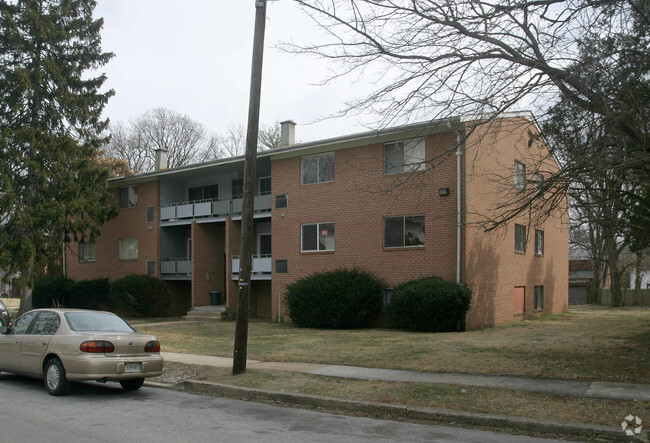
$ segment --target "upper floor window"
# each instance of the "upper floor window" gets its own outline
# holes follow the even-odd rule
[[[219,196],[218,187],[217,183],[212,185],[202,186],[190,188],[188,190],[188,201],[212,200],[216,200]]]
[[[334,152],[327,153],[303,157],[301,159],[301,184],[309,184],[326,182],[330,182],[334,181]]]
[[[535,254],[539,255],[543,255],[544,253],[544,231],[540,230],[536,230],[535,233]]]
[[[515,251],[520,252],[526,252],[526,227],[523,225],[515,224]]]
[[[542,173],[538,172],[536,172],[534,176],[535,191],[538,192],[542,190],[544,182],[544,177]]]
[[[80,242],[79,245],[79,262],[91,262],[96,260],[96,253],[95,244],[87,242]]]
[[[515,160],[514,177],[514,183],[516,188],[521,190],[525,189],[526,185],[526,169],[525,165],[521,162]]]
[[[424,169],[425,151],[425,144],[423,139],[416,139],[408,141],[402,141],[390,143],[384,145],[384,169],[386,174],[407,172],[411,172]]]
[[[243,197],[243,178],[238,178],[231,181],[232,199],[239,199]]]
[[[136,186],[129,186],[127,187],[119,188],[119,209],[127,208],[136,206],[138,201],[137,188]]]
[[[399,247],[425,246],[425,222],[423,214],[415,216],[411,216],[384,218],[384,247],[388,248]]]
[[[119,238],[119,260],[133,260],[138,259],[138,238]]]
[[[271,194],[271,177],[260,177],[258,180],[258,194],[261,195],[266,195]]]
[[[334,223],[326,223],[304,224],[302,226],[302,246],[301,250],[304,252],[309,251],[333,251],[335,246],[334,227]]]

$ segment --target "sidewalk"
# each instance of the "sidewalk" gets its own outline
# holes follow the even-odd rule
[[[587,398],[650,401],[650,385],[606,382],[599,382],[489,375],[481,375],[446,373],[434,373],[414,371],[381,369],[334,365],[324,365],[305,363],[264,362],[253,360],[247,360],[247,368],[252,370],[257,369],[278,370],[307,373],[316,375],[367,380],[411,382],[494,388]],[[162,352],[165,361],[217,367],[232,367],[232,358]]]

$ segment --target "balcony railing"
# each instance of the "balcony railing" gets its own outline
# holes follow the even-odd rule
[[[180,275],[187,276],[191,276],[192,270],[192,262],[186,258],[161,258],[161,267],[160,272],[161,276],[167,276],[171,275],[180,276]]]
[[[222,217],[236,215],[240,215],[242,211],[243,198],[230,200],[212,200],[185,202],[178,202],[161,208],[161,212],[160,217],[161,221],[167,221],[181,219],[188,219],[210,217]],[[254,212],[259,213],[270,212],[271,208],[271,194],[257,195],[254,200]]]
[[[272,270],[272,260],[271,255],[263,254],[256,254],[252,256],[252,279],[270,279]],[[237,279],[239,274],[240,264],[240,255],[232,255],[232,278]]]

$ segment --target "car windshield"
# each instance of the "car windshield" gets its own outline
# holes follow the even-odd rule
[[[75,331],[112,332],[135,332],[125,321],[116,315],[108,313],[94,312],[69,312],[64,314],[67,322],[70,328]]]

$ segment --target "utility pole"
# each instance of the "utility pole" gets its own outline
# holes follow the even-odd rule
[[[260,106],[262,72],[266,11],[266,0],[254,0],[256,10],[249,105],[244,169],[242,214],[241,225],[241,242],[239,280],[238,285],[239,289],[236,322],[232,375],[244,373],[246,369],[249,311],[250,287],[252,268],[252,259],[254,236],[254,187],[256,175],[256,164]]]

